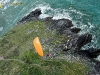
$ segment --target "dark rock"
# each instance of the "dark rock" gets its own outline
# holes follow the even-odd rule
[[[92,59],[91,64],[90,70],[88,74],[91,75],[100,75],[100,61],[94,60],[93,61]]]
[[[100,74],[100,61],[98,61],[94,60],[95,66],[94,66],[96,71],[96,75],[98,72],[98,75]]]
[[[71,21],[67,19],[60,19],[58,20],[57,21],[57,25],[60,27],[68,28],[73,26],[72,21]]]
[[[63,26],[67,28],[74,26],[73,25],[71,20],[67,19],[60,19],[56,20],[51,18],[53,17],[48,17],[44,20],[49,21],[50,21],[50,23],[54,25],[59,27]]]
[[[94,58],[94,56],[92,56],[90,52],[86,50],[81,50],[77,52],[77,53],[83,57]]]
[[[41,14],[42,14],[40,9],[36,9],[36,10],[31,12],[29,15],[29,16],[33,16],[37,17]]]
[[[79,36],[76,42],[78,49],[79,49],[83,46],[90,42],[91,42],[92,38],[92,36],[93,35],[89,34],[85,33],[87,34],[81,34],[83,35]]]
[[[83,51],[87,51],[89,54],[91,58],[96,58],[99,54],[100,56],[100,49],[90,48]]]
[[[50,23],[50,29],[55,30],[57,30],[58,33],[61,34],[66,30],[73,26],[72,21],[68,19],[60,19],[56,20],[51,18],[53,17],[48,17],[43,21],[46,21]]]
[[[51,21],[53,17],[47,17],[43,20],[45,21],[49,21],[50,22]]]
[[[20,23],[27,22],[33,20],[35,21],[38,20],[39,15],[41,14],[41,10],[40,9],[36,9],[36,10],[31,12],[26,16],[22,18],[19,22]]]
[[[59,19],[57,20],[53,20],[53,22],[56,26],[65,28],[69,28],[73,26],[72,21],[68,19]]]
[[[70,32],[70,33],[66,35],[70,38],[69,39],[66,44],[65,46],[67,46],[65,48],[67,49],[63,49],[67,51],[68,50],[78,50],[78,52],[81,48],[82,47],[88,43],[91,42],[92,38],[92,35],[90,34],[83,34],[79,36],[77,33],[76,35]],[[68,32],[67,31],[67,33],[68,33]]]
[[[78,28],[74,27],[76,28],[71,28],[71,32],[76,33],[77,33],[82,29]]]

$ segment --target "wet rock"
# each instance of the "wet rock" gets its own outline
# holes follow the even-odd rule
[[[59,27],[68,28],[73,26],[72,21],[67,19],[59,19],[58,21],[57,19],[57,24]]]
[[[68,19],[60,19],[56,20],[51,18],[53,17],[48,17],[43,20],[46,21],[50,23],[49,27],[51,30],[55,30],[59,33],[57,34],[62,34],[65,30],[69,30],[71,26],[72,27],[73,26],[72,21]]]
[[[91,63],[90,72],[89,70],[88,75],[100,75],[100,61],[94,60],[92,60]]]
[[[66,35],[70,38],[69,39],[65,46],[66,46],[66,49],[63,49],[67,51],[68,50],[75,50],[79,51],[81,48],[82,47],[88,43],[91,42],[92,38],[92,35],[87,33],[85,34],[80,35],[76,34],[75,36],[75,34],[71,34],[71,31],[69,36],[68,34]]]
[[[59,19],[57,20],[52,20],[52,23],[56,25],[55,26],[59,27],[60,29],[60,27],[64,28],[63,31],[65,28],[69,28],[73,26],[72,21],[68,19]]]
[[[36,9],[36,10],[31,12],[29,15],[29,16],[33,16],[37,17],[41,14],[42,14],[40,9]]]
[[[63,26],[67,28],[69,28],[73,26],[72,21],[68,19],[61,19],[55,20],[57,19],[51,19],[54,17],[47,17],[43,20],[46,21],[47,21],[54,25],[58,27],[62,27]]]
[[[78,49],[80,49],[80,48],[88,43],[90,43],[92,39],[92,35],[87,33],[85,34],[81,34],[83,35],[79,36],[76,42]]]
[[[71,28],[71,32],[76,33],[77,33],[82,29],[78,28],[74,27],[76,28]]]
[[[43,20],[45,21],[49,21],[48,22],[52,21],[52,18],[54,17],[47,17]]]
[[[91,59],[92,57],[93,59],[93,57],[89,51],[85,50],[81,50],[77,52],[81,57],[87,57]]]
[[[87,51],[89,54],[91,58],[97,58],[98,55],[100,55],[100,49],[90,48],[83,51]]]
[[[36,9],[36,10],[31,12],[26,16],[22,18],[19,22],[20,23],[27,22],[32,20],[37,21],[40,14],[41,14],[41,10],[40,9]]]

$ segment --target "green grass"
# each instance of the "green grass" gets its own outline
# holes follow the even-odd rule
[[[35,53],[34,52],[33,50],[28,50],[30,51],[25,52],[21,60],[24,62],[21,62],[19,58],[19,60],[9,60],[11,59],[7,60],[8,59],[0,61],[0,74],[5,75],[86,75],[86,73],[88,69],[82,62],[74,62],[72,63],[65,60],[59,60],[61,59],[57,60],[56,58],[56,61],[54,57],[54,59],[48,59],[50,60],[46,59],[43,59],[40,57]]]
[[[41,22],[39,21],[37,22],[31,22],[24,24],[17,25],[2,38],[1,37],[0,44],[1,42],[0,47],[0,56],[2,56],[6,58],[17,58],[19,57],[20,59],[21,55],[23,55],[24,52],[30,49],[33,49],[33,45],[32,42],[35,37],[39,37],[40,40],[43,47],[43,50],[46,52],[48,52],[51,48],[53,51],[54,47],[57,47],[58,51],[59,50],[61,49],[59,48],[62,43],[64,43],[64,41],[67,41],[66,35],[64,34],[61,35],[57,34],[58,33],[54,30],[52,30],[48,29],[48,25],[45,24],[45,22]]]
[[[41,57],[36,53],[32,42],[35,37],[39,37],[42,45],[43,46],[44,54],[45,55],[49,53],[54,53],[55,47],[56,47],[57,52],[62,53],[60,48],[61,44],[62,44],[68,40],[68,39],[65,34],[57,34],[57,32],[58,31],[49,29],[49,24],[46,23],[41,21],[37,21],[39,22],[31,22],[24,24],[19,24],[17,25],[11,30],[3,37],[0,40],[0,57],[4,57],[4,60],[0,60],[0,75],[86,75],[88,69],[89,68],[85,66],[85,64],[80,61],[74,62],[73,63],[63,59],[64,60],[60,59],[52,58],[46,59],[43,57]],[[60,54],[58,54],[62,56],[64,55]]]

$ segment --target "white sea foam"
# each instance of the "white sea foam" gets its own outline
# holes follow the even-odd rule
[[[96,60],[100,61],[100,54],[96,59]]]
[[[40,18],[45,18],[51,16],[50,13],[47,13],[46,15],[46,11],[50,11],[53,10],[50,6],[49,4],[44,4],[46,3],[38,5],[37,5],[35,9],[39,8],[40,10],[41,8],[42,15],[41,13]]]
[[[3,4],[5,4],[9,2],[11,0],[1,0],[0,2]]]
[[[32,10],[34,11],[36,9],[40,8],[42,13],[40,16],[40,18],[45,18],[49,16],[53,17],[53,19],[62,19],[63,18],[72,20],[70,19],[72,19],[69,14],[68,11],[67,13],[65,9],[58,9],[60,8],[56,9],[50,8],[52,7],[48,4],[44,3],[42,4],[36,5],[36,8]]]
[[[80,34],[83,34],[83,33],[90,32],[91,29],[95,27],[90,22],[87,22],[87,24],[85,24],[83,22],[79,21],[78,19],[83,19],[84,16],[86,16],[88,14],[82,13],[81,11],[78,11],[78,10],[74,9],[71,7],[69,9],[61,9],[61,8],[56,8],[55,9],[51,7],[51,6],[48,4],[47,3],[37,4],[35,8],[31,10],[34,10],[40,8],[42,12],[42,14],[40,15],[40,18],[44,18],[50,16],[53,17],[53,19],[62,19],[62,18],[69,19],[69,20],[72,20],[72,23],[74,24],[75,27],[78,27],[82,29],[81,31]],[[78,18],[76,20],[73,19],[72,13],[75,13],[76,15],[73,16],[78,16]],[[88,25],[87,25],[88,24]]]
[[[63,18],[72,20],[72,16],[71,18],[68,11],[67,13],[64,9],[60,11],[57,9],[58,10],[53,10],[55,11],[53,19],[62,19]]]
[[[10,6],[9,2],[11,1],[9,0],[2,0],[0,1],[2,4],[2,8],[4,8],[0,10],[5,10]]]
[[[69,9],[70,11],[81,15],[82,16],[87,15],[85,14],[84,14],[81,12],[72,8],[71,6]]]
[[[4,30],[3,29],[3,27],[0,27],[0,31]]]

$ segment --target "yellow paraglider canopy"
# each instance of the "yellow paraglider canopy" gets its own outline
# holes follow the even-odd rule
[[[0,1],[0,8],[2,8],[2,3]]]
[[[33,40],[33,44],[37,52],[40,56],[43,56],[44,55],[43,52],[41,44],[38,37],[37,37]]]

